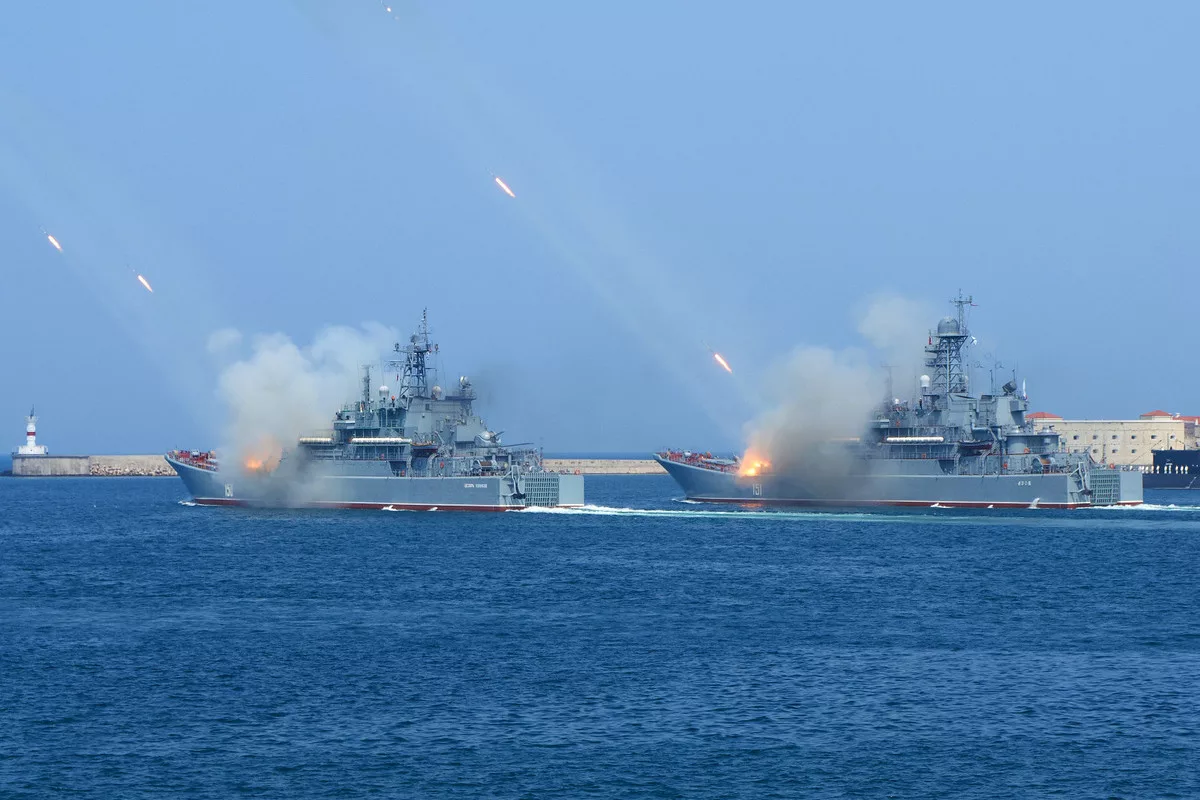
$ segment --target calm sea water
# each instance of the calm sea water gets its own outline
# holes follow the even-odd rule
[[[182,484],[166,479],[0,479],[0,795],[7,797],[267,796],[528,797],[1200,797],[1200,507],[1165,507],[1200,500],[1181,493],[1154,494],[1151,509],[1071,512],[747,513],[682,503],[666,477],[589,477],[589,501],[603,508],[574,513],[259,512],[184,506]]]

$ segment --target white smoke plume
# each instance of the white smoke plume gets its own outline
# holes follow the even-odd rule
[[[859,319],[858,331],[877,352],[890,370],[896,395],[907,400],[916,385],[917,378],[924,371],[924,352],[922,347],[932,326],[936,323],[936,312],[926,304],[896,294],[879,294],[870,298]]]
[[[798,473],[813,479],[836,476],[849,464],[843,447],[829,445],[832,440],[860,438],[872,412],[884,400],[887,372],[879,357],[892,367],[897,395],[908,398],[908,379],[915,380],[923,363],[923,347],[931,320],[928,309],[916,302],[895,295],[879,295],[868,301],[857,329],[876,351],[872,356],[860,348],[837,351],[824,347],[800,346],[772,371],[765,392],[770,408],[747,427],[748,459],[768,460],[775,471]]]
[[[773,407],[751,423],[748,437],[752,454],[769,461],[776,470],[792,470],[814,459],[822,445],[832,440],[859,436],[872,407],[878,404],[883,392],[883,382],[878,370],[871,369],[862,351],[850,350],[838,352],[823,347],[800,346],[772,372],[766,394]]]
[[[238,347],[242,341],[242,334],[238,330],[231,328],[223,328],[215,331],[210,334],[207,341],[207,350],[210,355],[222,356]]]
[[[233,350],[242,340],[236,331],[222,330],[210,337],[210,352],[233,358],[225,362],[218,380],[218,396],[226,408],[226,422],[223,434],[222,455],[237,464],[276,457],[280,448],[292,448],[300,435],[329,429],[334,411],[359,395],[362,365],[378,365],[380,356],[398,339],[394,330],[372,322],[359,329],[331,326],[320,331],[309,346],[300,347],[284,334],[259,335],[251,340],[250,352],[239,357]]]

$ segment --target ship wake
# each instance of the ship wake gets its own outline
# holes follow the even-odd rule
[[[521,509],[519,513],[585,516],[600,516],[684,519],[714,519],[772,521],[826,519],[833,518],[845,520],[870,520],[890,518],[884,515],[860,512],[749,510],[715,510],[647,509],[593,505],[587,505],[580,507],[567,508],[557,507],[529,507]],[[696,502],[681,500],[680,502]]]

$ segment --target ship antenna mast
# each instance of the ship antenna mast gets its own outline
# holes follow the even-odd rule
[[[961,332],[965,335],[968,334],[968,328],[966,322],[966,307],[974,307],[973,296],[968,296],[964,298],[960,289],[957,298],[951,300],[951,303],[957,307],[957,318]]]
[[[960,289],[958,297],[949,301],[957,307],[957,317],[947,317],[938,323],[936,332],[930,336],[930,344],[926,348],[926,364],[932,371],[932,387],[935,394],[946,396],[955,393],[965,393],[968,389],[967,373],[963,358],[963,348],[969,338],[966,322],[966,308],[974,305],[972,297],[963,297]]]
[[[403,360],[395,359],[386,362],[386,367],[389,371],[395,369],[401,369],[399,393],[402,398],[429,397],[429,372],[433,369],[427,362],[427,356],[431,353],[436,353],[438,349],[437,345],[431,343],[426,308],[422,314],[421,322],[416,333],[412,334],[408,344],[403,346],[399,343],[394,344],[394,352],[404,354]]]

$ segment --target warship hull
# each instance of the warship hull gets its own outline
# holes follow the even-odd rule
[[[1154,489],[1200,489],[1200,450],[1160,450],[1153,453],[1153,463],[1149,471],[1144,474],[1144,487]]]
[[[285,508],[312,508],[473,511],[509,511],[533,506],[554,507],[579,507],[584,503],[583,476],[543,472],[528,473],[516,477],[508,476],[395,476],[386,462],[328,462],[324,464],[310,464],[303,470],[281,469],[271,473],[233,472],[203,468],[169,456],[167,460],[176,471],[197,504]]]
[[[1090,470],[1086,487],[1072,474],[1009,474],[968,475],[912,474],[913,465],[906,465],[906,474],[889,474],[878,468],[887,468],[887,462],[862,462],[861,469],[844,475],[811,477],[782,474],[750,476],[683,463],[656,455],[655,459],[673,476],[689,500],[746,504],[846,507],[877,506],[938,506],[968,508],[1074,508],[1098,505],[1135,505],[1142,502],[1141,473],[1103,469]]]
[[[476,393],[468,377],[460,374],[456,388],[442,389],[437,380],[437,345],[431,340],[426,313],[407,344],[395,343],[391,357],[380,364],[382,372],[395,374],[399,385],[394,389],[381,384],[373,393],[370,366],[364,367],[360,399],[345,403],[334,412],[329,428],[296,436],[295,447],[285,449],[270,435],[261,436],[250,452],[237,453],[231,463],[211,451],[175,450],[165,456],[198,504],[293,508],[348,508],[353,509],[503,511],[535,507],[578,507],[584,504],[584,477],[545,470],[540,451],[524,446],[508,447],[473,409]]]

